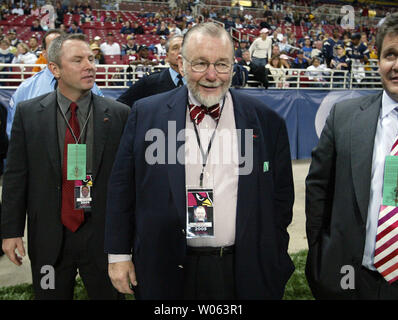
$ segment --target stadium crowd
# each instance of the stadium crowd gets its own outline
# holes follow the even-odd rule
[[[118,10],[105,10],[111,8],[110,3],[105,3],[102,8],[93,7],[88,1],[58,1],[54,3],[41,1],[2,1],[0,15],[0,28],[1,34],[0,63],[28,63],[47,64],[41,53],[43,33],[50,27],[50,22],[45,19],[50,11],[54,11],[54,26],[68,33],[85,33],[95,53],[98,64],[121,64],[144,65],[144,72],[152,70],[150,66],[167,64],[165,46],[167,39],[174,35],[183,35],[194,25],[202,21],[215,20],[224,25],[234,38],[236,50],[236,65],[242,65],[248,72],[236,69],[246,74],[247,78],[256,80],[250,86],[277,87],[288,87],[300,76],[302,80],[318,82],[308,86],[325,86],[332,80],[335,87],[342,87],[344,79],[351,75],[357,85],[362,82],[367,72],[377,70],[372,61],[378,57],[375,45],[375,36],[377,25],[381,19],[395,11],[396,7],[354,2],[346,2],[354,7],[356,13],[354,29],[344,28],[341,14],[334,14],[331,3],[340,8],[344,1],[291,0],[287,1],[272,0],[252,1],[252,6],[244,8],[227,1],[215,0],[208,0],[204,3],[190,0],[178,0],[170,7],[159,1],[156,11],[148,12],[143,4],[138,4],[133,11]],[[307,69],[303,72],[289,72],[288,69]],[[249,53],[243,58],[243,54],[246,49]],[[40,71],[39,67],[33,71]]]

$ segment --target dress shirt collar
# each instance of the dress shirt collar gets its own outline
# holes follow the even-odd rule
[[[394,100],[389,96],[385,90],[383,91],[382,102],[382,109],[381,116],[379,117],[383,118],[393,111],[394,109],[398,107],[398,102]]]
[[[87,115],[88,113],[92,95],[91,91],[90,91],[79,99],[76,103],[78,106],[77,112],[82,114],[83,115]],[[69,109],[70,104],[73,102],[67,98],[60,92],[59,88],[57,88],[57,102],[64,114],[66,114]]]
[[[172,79],[172,80],[177,87],[178,83],[179,80],[177,76],[179,75],[179,73],[175,71],[175,70],[170,67],[169,68],[169,72]],[[182,80],[185,86],[186,82],[185,78],[182,78]]]

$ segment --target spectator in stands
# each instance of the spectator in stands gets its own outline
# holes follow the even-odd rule
[[[286,82],[286,68],[281,59],[280,56],[275,56],[271,57],[270,62],[265,66],[268,70],[268,74],[271,76],[274,83],[269,83],[270,88],[271,87],[275,87],[280,88],[289,86],[288,82]]]
[[[247,40],[241,40],[239,43],[239,44],[235,51],[235,58],[241,59],[243,51],[247,50],[249,48]]]
[[[165,59],[167,54],[166,45],[167,41],[167,37],[162,35],[159,39],[160,43],[159,43],[154,46],[155,50],[154,53],[157,58],[158,61],[163,61],[164,64],[164,59]]]
[[[163,21],[162,20],[157,28],[156,33],[156,35],[163,35],[168,36],[170,32],[165,22]]]
[[[134,35],[129,35],[126,37],[127,43],[122,45],[122,55],[135,55],[138,50],[138,45],[136,44]]]
[[[0,40],[0,63],[11,63],[14,57],[10,50],[10,43],[8,39],[6,38],[2,38],[4,39]]]
[[[306,74],[309,80],[312,81],[317,82],[309,86],[313,87],[325,87],[329,84],[326,83],[329,81],[330,69],[328,68],[323,64],[321,64],[321,60],[316,57],[312,60],[312,64],[307,68],[307,70]]]
[[[170,36],[178,35],[182,35],[182,31],[181,30],[177,25],[175,22],[171,22],[169,25]]]
[[[38,39],[36,35],[32,35],[29,40],[29,48],[30,52],[31,52],[36,55],[36,57],[37,59],[40,55],[41,54],[41,50]]]
[[[239,30],[242,29],[243,29],[243,25],[241,20],[238,16],[236,19],[235,17],[235,28]]]
[[[48,67],[47,67],[42,70],[31,77],[25,80],[17,89],[12,96],[10,100],[8,108],[7,123],[7,134],[9,138],[10,135],[16,107],[20,102],[36,97],[54,90],[56,82],[56,80],[51,72]],[[57,37],[63,34],[59,29],[51,29],[47,31],[43,37],[46,42],[46,46],[43,46],[46,60],[48,60],[46,51],[53,40]],[[103,96],[103,95],[99,88],[94,84],[92,92],[97,95]]]
[[[14,56],[10,51],[10,43],[8,39],[7,38],[3,38],[0,42],[0,63],[11,63],[13,60]],[[11,68],[5,67],[0,67],[0,71],[3,72],[11,71]],[[4,74],[3,73],[0,77],[0,78],[5,79],[3,78],[8,78],[8,75]],[[4,85],[2,84],[4,83],[0,82],[0,86]],[[1,169],[1,165],[0,163],[0,167]]]
[[[11,14],[15,15],[19,15],[20,16],[24,15],[24,11],[22,7],[21,7],[19,3],[16,3],[14,8],[11,10]]]
[[[249,49],[253,63],[259,66],[263,66],[264,67],[267,63],[268,59],[271,57],[272,47],[272,40],[269,36],[268,38],[269,30],[266,28],[264,28],[260,30],[260,37],[255,39]]]
[[[273,56],[280,55],[281,53],[279,47],[280,46],[276,43],[275,42],[272,46],[271,56]]]
[[[337,45],[336,48],[336,54],[334,55],[330,65],[332,69],[337,70],[342,70],[349,71],[350,69],[350,64],[351,62],[349,58],[345,53],[344,51],[344,47],[341,45]],[[343,72],[334,72],[333,75],[333,81],[334,83],[339,82],[343,82],[344,80],[345,73]],[[337,87],[342,87],[342,84],[338,84],[334,86]]]
[[[283,36],[284,36],[282,32],[282,30],[279,26],[274,32],[272,38],[273,38],[273,42],[275,43],[280,42],[283,40]]]
[[[101,37],[99,36],[95,36],[93,40],[93,43],[96,43],[99,47],[101,43]]]
[[[242,59],[237,63],[245,67],[248,71],[248,73],[253,75],[254,79],[262,84],[267,90],[268,86],[268,71],[270,70],[264,67],[259,67],[256,65],[252,63],[249,50],[246,49],[242,51]]]
[[[268,17],[266,16],[262,18],[262,20],[259,25],[261,29],[265,28],[269,30],[272,30],[271,26],[268,21]],[[250,19],[247,20],[250,21]]]
[[[40,9],[37,5],[35,1],[32,5],[32,7],[30,11],[30,14],[33,16],[38,16],[36,17],[40,16]]]
[[[141,25],[140,26],[138,22],[134,22],[133,25],[134,32],[133,30],[133,32],[135,35],[140,34],[144,34],[144,30],[142,26]]]
[[[96,21],[96,17],[92,14],[92,12],[90,8],[87,8],[84,12],[80,14],[80,20],[82,24],[87,22]]]
[[[180,53],[183,36],[171,36],[166,45],[167,54],[166,61],[169,65],[169,68],[162,69],[162,71],[153,73],[147,76],[145,76],[136,82],[117,99],[119,101],[131,107],[137,100],[145,97],[170,90],[185,84],[185,79],[180,75],[179,71],[177,58]]]
[[[311,61],[311,57],[312,51],[313,50],[311,41],[309,36],[307,36],[304,41],[304,46],[303,44],[302,50],[304,54],[304,57],[310,61]]]
[[[37,32],[44,31],[40,24],[40,20],[38,19],[34,19],[32,23],[31,29],[29,29],[33,32]]]
[[[364,66],[368,61],[369,57],[369,50],[367,46],[361,40],[361,33],[354,33],[351,37],[351,46],[346,48],[346,55],[350,58],[351,62],[351,71],[353,76],[357,83],[360,83],[366,76]]]
[[[340,38],[340,34],[338,28],[334,28],[333,31],[333,36],[324,41],[323,48],[324,55],[326,59],[326,65],[329,67],[332,59],[335,52],[335,46],[338,44],[343,45],[343,43],[341,39]]]
[[[98,44],[94,43],[90,45],[90,49],[93,51],[95,62],[96,65],[103,64],[105,64],[105,58]]]
[[[297,54],[297,56],[293,61],[291,67],[294,69],[307,69],[309,65],[309,61],[304,56],[304,52],[301,50],[299,50]]]
[[[289,52],[294,48],[288,42],[288,37],[285,35],[282,40],[282,41],[278,43],[279,49],[279,50],[281,53],[283,52],[287,54],[291,53]]]
[[[55,27],[58,28],[63,24],[64,24],[64,16],[66,11],[62,5],[61,1],[57,1],[55,10],[56,14]]]
[[[320,62],[326,64],[326,61],[323,50],[322,49],[323,44],[322,41],[318,40],[314,42],[314,47],[311,52],[311,57],[309,58],[314,59],[312,58],[317,57],[322,61]]]
[[[30,52],[29,49],[28,45],[22,42],[17,45],[17,53],[15,57],[13,58],[12,63],[15,64],[35,64],[37,57],[34,53]]]
[[[37,60],[36,59],[36,64],[45,65],[47,65],[48,61],[47,60],[47,43],[49,40],[49,38],[51,42],[53,38],[59,36],[60,32],[60,31],[52,29],[51,33],[50,31],[45,34],[42,39],[41,47],[42,49],[40,54]],[[43,69],[39,66],[33,68],[33,72],[39,72]]]
[[[105,42],[100,45],[101,51],[102,51],[104,55],[121,55],[121,50],[120,45],[116,42],[114,40],[114,36],[112,32],[108,32],[106,38],[106,42]]]
[[[134,33],[134,29],[131,25],[130,21],[125,21],[123,24],[123,26],[120,31],[121,34],[130,34]]]
[[[187,27],[183,28],[182,33],[184,36],[186,32],[193,27],[194,23],[191,21],[192,22],[188,22],[187,21],[186,26]]]
[[[82,33],[84,32],[80,29],[79,24],[77,21],[73,21],[71,25],[68,30],[68,33]]]
[[[16,30],[13,28],[12,28],[8,30],[7,37],[9,39],[10,43],[10,45],[16,48],[18,44],[18,43],[22,42],[16,37]]]
[[[146,45],[141,45],[139,48],[137,53],[129,57],[129,63],[135,65],[141,64],[146,66],[149,65],[155,65],[159,64],[156,58],[148,48]]]

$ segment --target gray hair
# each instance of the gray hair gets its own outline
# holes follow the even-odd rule
[[[175,35],[171,37],[170,37],[167,42],[165,46],[166,52],[169,52],[170,44],[173,40],[178,38],[183,39],[183,36],[181,35]]]
[[[231,59],[235,58],[234,57],[234,46],[233,41],[230,35],[223,27],[218,24],[211,22],[207,22],[203,23],[197,24],[187,31],[183,39],[181,50],[182,55],[185,56],[186,48],[188,42],[190,38],[194,33],[198,32],[205,35],[208,35],[215,38],[220,38],[225,37],[230,42],[231,46]]]
[[[65,41],[70,40],[77,40],[85,42],[88,46],[88,44],[86,41],[86,36],[83,34],[68,34],[70,35],[62,36],[62,35],[54,39],[51,43],[49,47],[47,52],[48,58],[48,62],[52,62],[58,65],[59,66],[61,66],[62,47]]]

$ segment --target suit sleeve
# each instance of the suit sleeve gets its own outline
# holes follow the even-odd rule
[[[130,114],[120,142],[111,174],[108,187],[105,235],[105,252],[109,254],[130,254],[132,249],[133,229],[133,220],[135,204],[135,176],[134,153],[134,145],[136,125],[136,110],[134,106]]]
[[[149,94],[146,93],[150,90],[150,86],[147,80],[147,77],[143,77],[143,78],[134,83],[131,87],[124,92],[117,100],[118,101],[130,107],[132,107],[135,102],[141,98],[145,97]]]
[[[293,179],[291,158],[289,140],[284,120],[279,128],[279,132],[277,137],[276,148],[274,163],[275,163],[273,180],[275,184],[274,199],[277,213],[278,225],[280,229],[281,239],[280,248],[283,252],[287,252],[288,248],[289,236],[287,229],[292,220],[294,197],[294,186]]]
[[[27,205],[27,195],[28,173],[26,141],[20,105],[16,110],[11,134],[12,138],[9,145],[6,169],[4,175],[2,195],[2,215],[1,220],[2,228],[2,238],[7,238],[22,237],[24,233],[26,211]]]
[[[327,120],[324,128],[317,146],[312,153],[312,160],[306,182],[306,229],[309,247],[315,245],[321,235],[322,231],[329,228],[333,199],[336,155],[334,137],[334,121],[335,107],[333,107]]]

